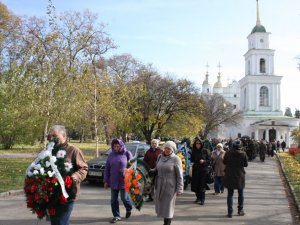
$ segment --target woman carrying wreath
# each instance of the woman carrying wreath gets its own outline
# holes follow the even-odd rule
[[[128,218],[131,216],[132,204],[129,196],[127,192],[125,192],[125,186],[124,175],[128,162],[132,157],[131,152],[126,150],[125,144],[119,139],[114,139],[111,143],[112,152],[110,153],[106,162],[104,177],[104,187],[107,189],[109,186],[111,189],[111,206],[113,217],[110,223],[115,223],[121,220],[118,197],[120,192],[121,199],[126,209],[126,213],[125,217]]]
[[[172,141],[167,141],[164,146],[164,151],[159,157],[154,171],[157,170],[157,175],[155,181],[155,210],[158,217],[164,218],[164,225],[170,225],[174,214],[176,196],[183,194],[183,179],[182,164],[180,158],[174,153],[176,150],[176,144]]]

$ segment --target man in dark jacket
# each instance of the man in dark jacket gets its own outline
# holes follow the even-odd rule
[[[225,154],[223,162],[226,166],[225,171],[224,181],[224,185],[228,190],[227,201],[228,213],[227,217],[232,218],[233,209],[232,204],[233,206],[233,197],[234,189],[238,189],[238,215],[242,216],[245,215],[243,208],[244,204],[244,197],[243,193],[245,186],[245,173],[244,167],[248,167],[248,161],[246,153],[241,149],[241,142],[236,140],[233,144],[233,149],[229,151]]]

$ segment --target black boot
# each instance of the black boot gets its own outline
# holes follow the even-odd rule
[[[169,218],[164,218],[164,225],[171,225],[171,220],[173,219]]]

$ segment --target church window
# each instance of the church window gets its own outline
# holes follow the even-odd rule
[[[238,97],[236,96],[238,95],[234,94],[234,98]]]
[[[248,75],[250,75],[250,61],[248,61]]]
[[[265,59],[261,58],[260,61],[260,73],[266,73],[266,64]]]
[[[264,86],[263,85],[260,89],[260,106],[268,106],[269,104],[269,97],[268,88]]]
[[[236,109],[236,105],[233,105],[233,108]]]
[[[207,88],[207,93],[209,93],[209,88]]]

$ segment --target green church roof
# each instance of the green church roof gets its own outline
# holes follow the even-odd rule
[[[257,25],[252,29],[251,34],[260,32],[261,33],[266,33],[266,30],[264,26],[262,25]]]

